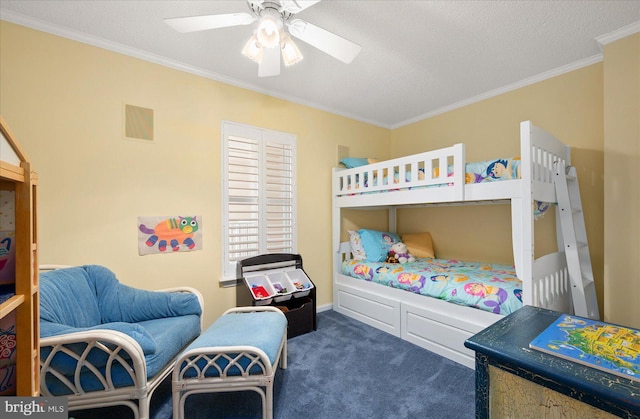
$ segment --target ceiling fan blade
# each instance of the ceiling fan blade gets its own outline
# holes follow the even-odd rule
[[[348,64],[357,56],[361,49],[361,46],[310,23],[299,19],[294,19],[288,25],[290,34],[299,39],[315,47],[341,61]]]
[[[235,26],[252,24],[256,19],[256,17],[248,13],[240,12],[238,13],[223,14],[170,18],[165,18],[164,21],[175,30],[183,33],[214,29]]]
[[[259,65],[258,72],[258,77],[265,77],[276,76],[280,74],[280,47],[275,47],[273,48],[264,48],[264,53],[262,61]]]
[[[322,0],[279,0],[283,10],[293,14],[299,13],[299,12],[308,8],[320,2]]]

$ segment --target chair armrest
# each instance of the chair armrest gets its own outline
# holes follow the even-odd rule
[[[112,330],[96,329],[89,331],[76,332],[48,337],[40,339],[41,359],[40,391],[43,396],[54,396],[59,395],[59,388],[53,393],[49,387],[48,378],[54,377],[70,392],[75,395],[81,395],[90,391],[83,387],[88,379],[99,382],[103,390],[115,390],[113,373],[115,368],[126,373],[133,383],[136,391],[144,391],[147,382],[145,357],[142,348],[134,339],[122,332]]]
[[[39,271],[48,271],[67,268],[72,266],[70,265],[50,264],[42,264],[38,266]]]
[[[225,315],[231,313],[239,313],[260,312],[266,312],[268,311],[280,313],[284,316],[284,313],[279,309],[273,306],[243,306],[241,307],[235,307],[227,310],[222,314]]]
[[[191,287],[184,286],[180,287],[173,287],[164,289],[156,290],[159,292],[181,292],[194,294],[197,298],[200,305],[201,310],[200,321],[201,330],[203,330],[204,305],[204,299],[202,294],[198,289]]]

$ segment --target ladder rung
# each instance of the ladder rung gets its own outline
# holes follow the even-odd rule
[[[583,285],[583,289],[590,285],[594,283],[593,279],[587,278],[583,278],[582,285]]]
[[[559,160],[554,181],[559,212],[559,223],[562,230],[562,238],[564,242],[565,254],[571,285],[571,290],[574,313],[580,316],[584,316],[598,320],[599,316],[594,280],[584,224],[584,215],[580,200],[580,193],[578,185],[577,172],[575,167],[565,167],[565,163]]]

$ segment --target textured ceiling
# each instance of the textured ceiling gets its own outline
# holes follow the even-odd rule
[[[163,22],[163,18],[249,11],[245,1],[126,1],[72,0],[22,1],[0,0],[0,18],[9,21],[170,66],[218,80],[381,126],[393,128],[538,79],[599,61],[602,53],[596,38],[615,33],[632,33],[640,30],[640,1],[352,1],[324,0],[295,16],[362,45],[362,51],[351,64],[345,64],[302,42],[296,41],[305,59],[292,67],[283,67],[280,76],[265,78],[257,77],[257,64],[242,56],[241,49],[251,33],[252,26],[233,27],[185,34],[176,32]]]

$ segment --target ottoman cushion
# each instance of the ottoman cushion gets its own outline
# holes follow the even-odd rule
[[[287,326],[286,317],[277,312],[252,312],[248,313],[238,313],[226,314],[217,320],[193,342],[184,351],[189,351],[194,349],[203,348],[202,354],[206,355],[206,347],[214,347],[249,346],[258,348],[264,351],[273,367],[278,357],[279,351]],[[219,358],[215,361],[222,371],[230,363],[225,356]],[[191,368],[183,374],[186,379],[197,376],[196,368]],[[209,377],[219,375],[216,368],[208,368],[205,376]],[[202,369],[209,360],[202,357],[196,363],[197,368]],[[257,365],[250,370],[250,374],[263,374],[262,369]],[[246,368],[252,360],[246,357],[239,363]],[[231,368],[227,375],[240,375],[240,370]],[[233,357],[237,355],[230,352],[226,356]],[[183,363],[181,370],[187,364]]]

